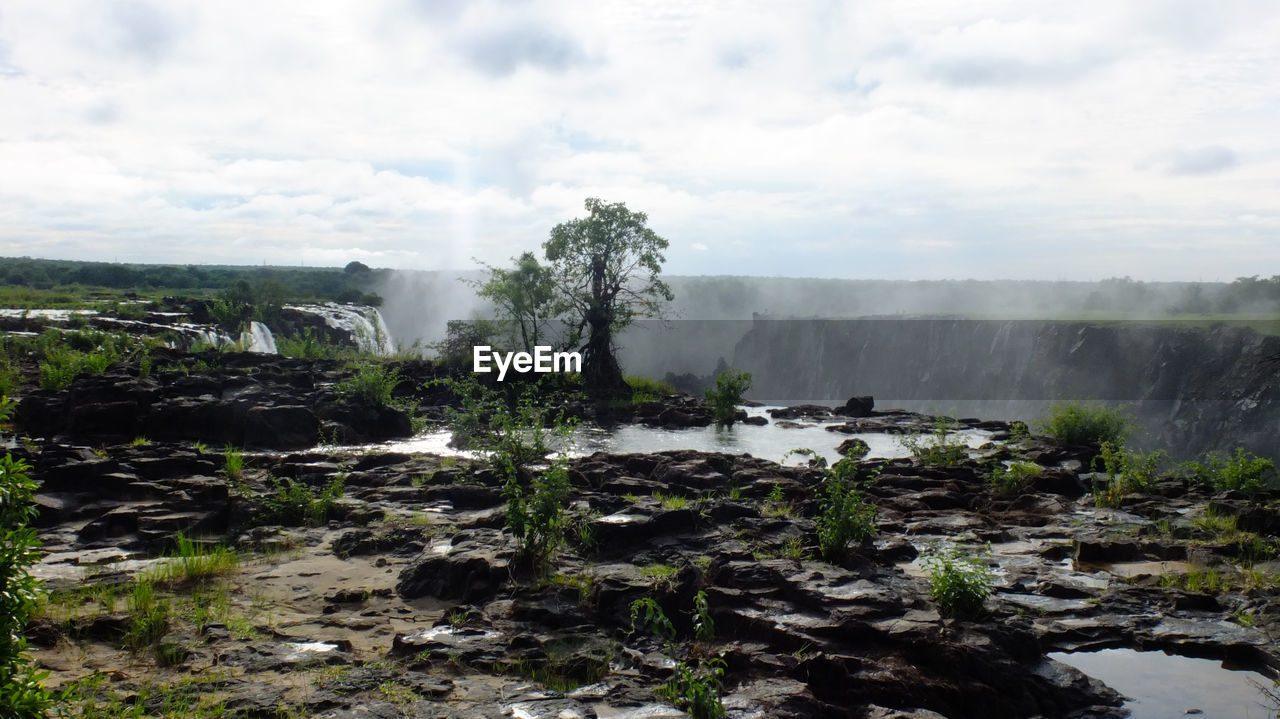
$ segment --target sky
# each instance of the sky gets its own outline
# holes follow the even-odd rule
[[[584,215],[583,200],[596,196],[647,213],[650,227],[669,241],[668,273],[907,279],[946,278],[1212,280],[1280,274],[1280,5],[1272,0],[1072,2],[886,0],[879,2],[393,0],[361,2],[4,0],[0,19],[0,255],[139,262],[342,266],[355,259],[376,267],[464,270],[539,248],[555,224]]]

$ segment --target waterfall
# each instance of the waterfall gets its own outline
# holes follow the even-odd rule
[[[383,317],[377,309],[371,307],[330,302],[310,305],[290,305],[285,308],[320,316],[328,327],[343,331],[349,335],[353,343],[363,351],[382,356],[387,356],[395,353],[395,346]]]
[[[252,321],[249,326],[241,335],[239,344],[246,351],[267,354],[279,354],[271,330],[263,323],[256,321]]]

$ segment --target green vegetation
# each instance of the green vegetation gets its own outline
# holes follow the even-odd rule
[[[39,559],[39,544],[35,530],[28,525],[35,514],[33,499],[37,484],[28,475],[30,465],[5,453],[0,459],[0,716],[22,718],[43,716],[51,698],[41,683],[47,673],[37,672],[29,663],[23,631],[32,612],[42,599],[42,586],[31,574],[30,569]],[[7,422],[12,406],[6,398],[0,398],[0,424]]]
[[[935,428],[931,433],[914,432],[903,436],[900,441],[911,453],[916,460],[927,465],[940,466],[956,466],[968,459],[968,446],[954,435],[958,426],[950,419],[939,417],[935,423]]]
[[[715,422],[721,426],[730,426],[735,422],[737,407],[743,400],[743,395],[750,389],[752,380],[750,373],[743,371],[726,370],[717,374],[715,386],[707,389],[705,394],[707,399],[712,405]]]
[[[344,477],[340,474],[333,477],[330,481],[318,494],[305,484],[281,478],[268,478],[267,482],[271,493],[262,498],[262,508],[258,520],[264,523],[291,526],[305,525],[316,526],[326,522],[344,491]]]
[[[632,404],[641,404],[646,402],[657,401],[667,396],[677,394],[676,388],[670,384],[665,382],[635,375],[629,375],[624,378],[627,384],[632,390]]]
[[[1076,445],[1100,445],[1105,442],[1121,447],[1135,428],[1133,422],[1122,409],[1090,406],[1077,402],[1054,405],[1048,417],[1035,424],[1038,431],[1065,444]]]
[[[726,711],[721,701],[720,696],[726,664],[721,657],[702,658],[695,669],[685,662],[679,662],[675,669],[675,676],[660,688],[658,693],[686,712],[693,719],[724,719]]]
[[[1254,496],[1267,489],[1277,476],[1274,463],[1270,460],[1246,452],[1241,448],[1237,448],[1232,456],[1217,452],[1208,453],[1202,460],[1183,463],[1180,467],[1190,479],[1212,487],[1217,491],[1240,490]]]
[[[1125,493],[1149,491],[1160,475],[1160,467],[1167,457],[1166,453],[1162,451],[1144,453],[1127,449],[1109,442],[1103,442],[1100,447],[1099,455],[1095,458],[1093,463],[1096,469],[1100,464],[1107,477],[1104,485],[1095,486],[1094,490],[1096,506],[1118,507]]]
[[[0,258],[0,304],[7,307],[78,308],[100,303],[135,299],[139,295],[156,299],[179,291],[197,297],[229,290],[236,299],[243,299],[245,286],[257,294],[277,296],[288,302],[323,301],[355,302],[376,306],[381,305],[381,298],[366,291],[390,271],[353,268],[317,268],[193,265],[152,265],[15,258]],[[270,292],[256,289],[268,285]]]
[[[352,377],[335,384],[334,389],[343,398],[374,406],[386,406],[392,403],[392,392],[402,379],[397,369],[374,363],[367,362],[359,365]]]
[[[573,346],[583,330],[587,333],[583,354],[583,379],[586,393],[594,399],[630,399],[631,393],[614,354],[614,336],[638,318],[658,316],[661,302],[672,300],[671,290],[659,277],[668,242],[647,227],[647,214],[629,211],[623,203],[607,203],[597,198],[588,198],[584,204],[589,216],[555,225],[543,247],[549,276],[558,293],[557,301],[568,315],[568,324],[574,329],[568,345]]]
[[[483,283],[474,283],[479,297],[492,301],[514,331],[508,337],[503,338],[501,346],[520,348],[532,354],[536,345],[543,344],[551,320],[561,310],[556,295],[556,287],[549,268],[540,264],[533,252],[525,252],[518,258],[513,258],[515,265],[510,271],[486,265],[490,277]]]
[[[689,504],[689,500],[685,497],[677,495],[670,495],[659,492],[654,492],[653,498],[658,501],[661,507],[668,510],[677,510],[686,508]]]
[[[669,641],[674,639],[676,635],[676,629],[660,605],[652,597],[644,597],[631,602],[630,609],[631,633],[647,629],[652,633]]]
[[[565,542],[565,503],[568,497],[569,483],[567,468],[562,463],[556,463],[536,477],[529,488],[523,488],[514,475],[509,478],[504,487],[504,494],[507,504],[506,520],[508,528],[519,542],[521,555],[530,560],[535,567],[543,568]]]
[[[923,555],[922,564],[928,577],[931,596],[935,601],[942,616],[963,619],[976,618],[984,611],[986,601],[992,590],[992,576],[986,562],[990,550],[974,555],[966,554],[959,545],[943,549],[933,547]]]
[[[711,616],[707,596],[705,590],[700,590],[695,594],[694,601],[693,626],[695,639],[706,641],[714,638],[716,633],[714,620]]]
[[[197,543],[180,533],[177,537],[174,552],[143,574],[148,580],[160,583],[170,583],[197,582],[234,571],[240,564],[240,557],[235,551],[221,545],[208,546]]]
[[[234,480],[238,480],[243,477],[244,463],[244,456],[242,450],[236,448],[229,444],[224,449],[224,470],[228,478]]]
[[[851,543],[860,543],[876,533],[877,510],[875,505],[865,499],[856,485],[857,463],[851,458],[847,457],[838,461],[828,470],[823,483],[819,514],[815,521],[821,556],[831,562],[841,558]]]
[[[999,493],[1007,495],[1020,493],[1035,478],[1043,474],[1044,468],[1032,462],[1014,461],[1007,466],[1003,464],[997,465],[990,473],[987,478],[988,483]]]

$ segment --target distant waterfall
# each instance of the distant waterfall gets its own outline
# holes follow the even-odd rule
[[[395,353],[396,349],[388,328],[380,312],[372,307],[328,302],[328,303],[308,305],[293,305],[286,308],[319,316],[323,319],[328,327],[345,332],[351,336],[353,342],[363,351],[382,356],[387,356]]]
[[[253,320],[248,327],[241,335],[239,344],[244,351],[268,354],[278,354],[277,347],[271,330],[263,323]]]

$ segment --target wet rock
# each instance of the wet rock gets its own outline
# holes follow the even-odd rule
[[[850,398],[838,411],[838,413],[849,417],[866,417],[871,415],[874,409],[874,398],[870,396],[855,396]]]
[[[310,408],[299,405],[284,405],[280,406],[254,406],[246,412],[244,443],[245,447],[298,448],[313,446],[318,440],[319,422],[315,414]]]
[[[792,420],[804,418],[815,419],[826,419],[832,416],[832,409],[825,406],[804,404],[766,410],[773,420]]]
[[[444,599],[457,599],[465,601],[478,601],[491,598],[508,580],[509,557],[495,548],[506,543],[497,540],[497,533],[485,530],[473,530],[467,534],[456,536],[452,544],[429,548],[400,572],[396,590],[398,595],[406,599],[428,596]]]

